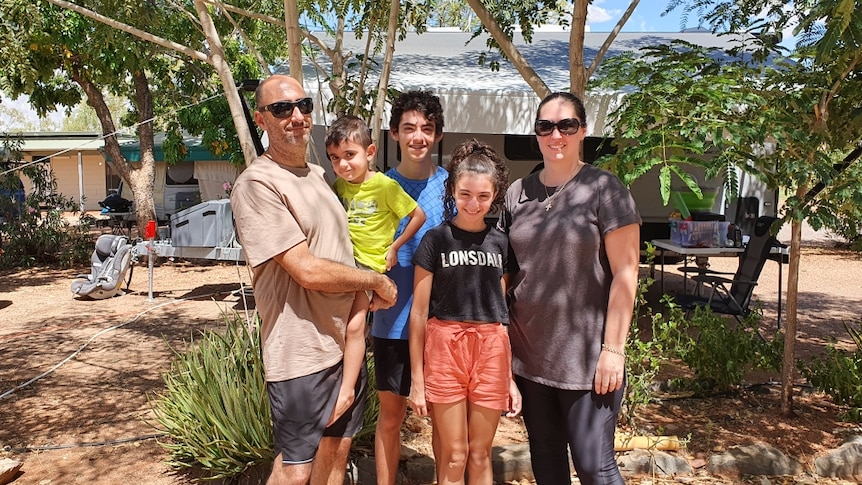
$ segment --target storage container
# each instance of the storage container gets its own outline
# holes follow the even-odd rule
[[[689,221],[677,219],[670,219],[671,237],[672,243],[683,247],[722,247],[733,246],[733,241],[732,237],[728,237],[728,230],[731,223],[720,221]]]
[[[176,213],[170,220],[171,234],[171,245],[178,247],[216,247],[223,246],[229,243],[234,234],[232,212],[229,199],[221,199],[202,203]]]

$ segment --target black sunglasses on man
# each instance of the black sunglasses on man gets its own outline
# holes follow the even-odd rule
[[[307,115],[313,111],[313,102],[311,97],[307,97],[294,101],[278,101],[262,107],[257,108],[259,112],[269,111],[274,117],[283,119],[291,117],[295,108],[299,108],[300,113]]]

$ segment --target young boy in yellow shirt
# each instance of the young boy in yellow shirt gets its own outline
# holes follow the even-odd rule
[[[415,235],[425,221],[425,214],[414,199],[407,194],[397,182],[378,172],[371,170],[371,163],[376,153],[376,147],[371,141],[369,130],[365,122],[358,117],[347,115],[336,120],[328,130],[325,142],[327,155],[338,178],[333,185],[347,212],[350,235],[354,250],[354,257],[358,265],[383,274],[397,263],[398,249],[408,240]],[[405,217],[411,218],[402,233],[396,240],[394,237],[400,221]]]

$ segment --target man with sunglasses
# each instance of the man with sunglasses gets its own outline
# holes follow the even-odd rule
[[[391,307],[398,295],[394,283],[382,274],[356,269],[343,208],[324,177],[324,168],[306,163],[313,104],[299,83],[291,77],[277,74],[261,82],[256,92],[255,123],[268,134],[269,146],[236,180],[230,198],[239,237],[248,261],[253,268],[253,284],[257,309],[260,314],[263,358],[272,415],[276,458],[268,484],[342,483],[352,437],[362,427],[366,381],[364,366],[345,355],[345,334],[348,320],[367,309],[354,304],[356,292],[374,291],[370,309]],[[359,367],[358,379],[348,371]]]

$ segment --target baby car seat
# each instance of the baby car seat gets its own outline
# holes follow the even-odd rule
[[[131,246],[124,235],[100,235],[97,241],[91,259],[91,273],[87,275],[78,275],[72,283],[71,288],[72,293],[94,299],[103,299],[123,294],[121,287],[126,274],[131,264]]]

